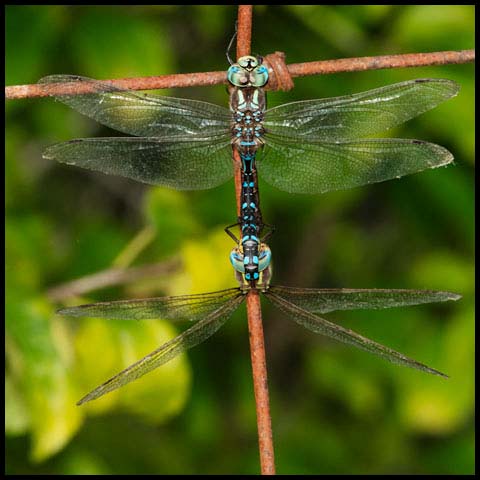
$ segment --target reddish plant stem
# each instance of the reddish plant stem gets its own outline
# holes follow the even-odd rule
[[[244,56],[249,55],[251,50],[252,15],[253,7],[252,5],[240,5],[238,9],[237,24],[237,58]]]
[[[257,424],[259,443],[259,448],[261,471],[261,475],[275,475],[275,469],[273,439],[269,402],[269,394],[263,328],[259,291],[249,290],[246,301],[250,346],[255,398],[257,415]]]
[[[204,86],[226,83],[226,78],[225,71],[220,71],[216,72],[205,72],[182,74],[163,75],[159,76],[127,78],[117,79],[108,79],[104,81],[121,88],[133,90],[142,90],[159,89],[179,87]],[[77,82],[69,84],[62,83],[56,84],[38,84],[9,86],[5,87],[5,99],[18,99],[40,97],[45,97],[54,94],[79,94],[88,93],[94,90],[88,83],[82,83]]]
[[[250,347],[253,382],[256,408],[260,463],[262,475],[275,475],[275,470],[273,441],[269,403],[268,383],[261,306],[259,295],[258,291],[250,290],[247,294],[246,302]],[[252,5],[240,5],[238,11],[237,34],[237,58],[249,54],[251,45]],[[240,173],[241,158],[238,151],[234,147],[233,154],[235,172],[234,176],[237,205],[237,211],[240,216],[241,171]]]
[[[291,64],[287,66],[289,74],[293,77],[321,74],[328,74],[379,69],[416,67],[436,65],[457,64],[473,62],[475,58],[475,50],[463,50],[461,51],[450,51],[393,55],[339,59]],[[227,84],[226,76],[224,71],[194,73],[104,80],[116,86],[133,90],[143,90]],[[40,97],[63,93],[76,94],[87,93],[93,89],[88,84],[75,83],[71,84],[50,84],[46,85],[38,84],[9,86],[5,87],[5,96],[6,100]]]
[[[382,69],[393,68],[401,68],[427,66],[453,64],[458,64],[472,62],[475,60],[475,50],[463,50],[459,51],[449,51],[392,55],[352,58],[309,62],[293,64],[288,65],[289,72],[292,77],[312,75],[315,74],[331,74],[335,73]]]

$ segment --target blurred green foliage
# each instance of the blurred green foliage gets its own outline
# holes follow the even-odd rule
[[[210,191],[179,193],[42,160],[41,151],[46,145],[71,138],[112,135],[109,131],[48,98],[6,102],[6,472],[12,474],[254,473],[259,472],[254,404],[245,317],[243,308],[209,341],[130,385],[82,407],[74,406],[80,396],[176,334],[174,328],[162,321],[134,322],[62,318],[53,313],[61,305],[49,296],[50,287],[115,266],[135,266],[178,258],[181,266],[164,275],[90,291],[61,303],[76,304],[89,301],[208,291],[235,285],[227,255],[232,245],[221,229],[236,219],[233,182]],[[288,474],[341,473],[371,474],[390,473],[470,474],[474,472],[474,271],[473,166],[474,162],[473,65],[453,65],[297,78],[294,91],[269,94],[270,105],[297,100],[348,94],[411,78],[434,77],[455,79],[462,86],[459,96],[397,129],[392,135],[424,139],[447,147],[456,157],[455,165],[376,185],[319,196],[290,195],[260,183],[264,217],[278,229],[271,241],[275,283],[300,286],[422,288],[448,290],[463,294],[462,300],[452,305],[432,305],[385,311],[340,313],[329,317],[450,374],[448,381],[398,367],[302,330],[266,306],[264,311],[278,473]],[[81,74],[97,79],[226,69],[225,50],[233,32],[237,8],[230,6],[10,6],[6,8],[6,85],[27,84],[53,73]],[[265,6],[254,9],[253,51],[262,54],[284,50],[289,62],[397,53],[468,49],[474,46],[474,6]],[[224,86],[160,92],[227,104]]]

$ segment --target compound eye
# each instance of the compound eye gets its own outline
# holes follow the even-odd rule
[[[242,87],[248,85],[249,79],[247,72],[237,64],[233,64],[235,65],[230,66],[227,72],[227,78],[229,82],[235,86]]]
[[[268,71],[268,69],[263,65],[258,66],[260,67],[255,68],[251,74],[250,75],[250,79],[252,86],[259,87],[261,87],[265,85],[268,81],[269,76]]]
[[[269,247],[265,244],[261,244],[260,246],[259,253],[259,258],[258,269],[260,272],[266,269],[270,266],[271,262],[271,251]]]
[[[231,251],[230,256],[230,260],[233,267],[237,272],[241,273],[245,273],[245,267],[244,260],[245,258],[243,254],[238,248],[239,247],[236,247]]]

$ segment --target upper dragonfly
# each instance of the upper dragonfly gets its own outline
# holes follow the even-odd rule
[[[109,174],[119,175],[147,183],[185,190],[213,188],[233,176],[232,146],[241,152],[260,153],[256,163],[261,177],[277,188],[294,193],[321,193],[378,182],[448,164],[454,159],[451,153],[441,146],[414,139],[361,139],[389,129],[433,108],[458,93],[458,83],[443,79],[418,79],[399,83],[347,96],[294,102],[266,109],[264,86],[268,81],[268,71],[260,58],[247,56],[230,66],[226,75],[234,90],[229,109],[200,101],[137,93],[105,82],[72,75],[51,75],[40,80],[48,91],[52,84],[88,82],[93,93],[79,94],[58,94],[51,88],[52,96],[83,114],[109,127],[135,137],[84,138],[53,145],[46,149],[43,157]],[[248,118],[241,113],[244,102],[256,106],[255,114]]]

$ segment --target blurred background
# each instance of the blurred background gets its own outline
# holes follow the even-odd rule
[[[245,310],[243,306],[221,330],[203,344],[130,385],[79,408],[74,403],[93,388],[179,332],[162,320],[136,322],[59,317],[54,311],[61,306],[94,301],[207,292],[236,285],[227,256],[233,244],[222,229],[236,219],[233,181],[209,191],[177,192],[51,162],[40,156],[46,145],[75,138],[120,135],[45,97],[6,102],[6,472],[10,474],[246,474],[259,472],[256,424]],[[268,94],[269,106],[297,100],[343,95],[415,78],[451,78],[462,86],[458,96],[392,132],[388,136],[424,139],[453,151],[456,164],[397,180],[319,196],[291,195],[259,181],[264,218],[278,228],[271,241],[275,284],[310,287],[413,288],[448,290],[462,294],[460,302],[387,310],[332,313],[327,317],[451,375],[449,380],[406,369],[308,332],[265,303],[263,309],[277,470],[283,474],[473,474],[474,468],[474,66],[470,64],[338,74],[296,79],[293,91]],[[226,70],[225,51],[234,29],[237,10],[234,6],[6,6],[6,85],[35,83],[42,76],[58,73],[78,74],[99,79]],[[386,6],[254,6],[253,53],[284,52],[288,63],[348,57],[466,49],[474,47],[474,6]],[[228,105],[225,85],[163,91],[158,93]],[[105,274],[112,270],[123,272],[114,284],[105,284]],[[82,278],[84,283],[76,290],[65,283]]]

